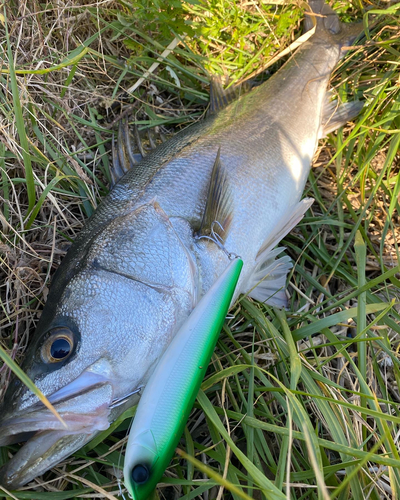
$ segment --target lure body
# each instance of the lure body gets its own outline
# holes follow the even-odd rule
[[[181,436],[205,374],[235,290],[243,264],[241,258],[235,258],[202,299],[178,332],[162,357],[146,386],[140,400],[130,433],[125,457],[124,474],[125,484],[134,500],[146,500],[152,493],[170,461]]]

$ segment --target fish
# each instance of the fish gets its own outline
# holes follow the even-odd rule
[[[129,435],[124,462],[124,481],[130,495],[135,500],[144,500],[149,499],[170,461],[181,436],[203,379],[235,291],[243,264],[242,260],[235,256],[221,275],[201,299],[170,343],[157,365],[142,394]]]
[[[280,70],[266,81],[246,92],[224,91],[218,81],[213,82],[209,115],[205,119],[178,133],[130,168],[126,164],[126,155],[122,154],[114,163],[125,175],[115,175],[115,185],[86,223],[55,273],[44,309],[21,366],[62,417],[60,422],[16,377],[11,381],[0,409],[0,446],[26,442],[0,470],[0,484],[9,490],[21,487],[76,451],[109,426],[128,408],[136,404],[157,363],[177,332],[226,267],[226,253],[239,255],[244,263],[233,300],[243,293],[253,298],[279,307],[286,306],[285,284],[291,261],[276,244],[301,220],[313,199],[301,199],[318,140],[357,115],[363,105],[358,102],[339,104],[331,99],[327,89],[331,73],[362,27],[341,24],[333,11],[320,0],[310,0],[311,11],[306,17],[306,30],[315,26],[315,32],[291,57]]]

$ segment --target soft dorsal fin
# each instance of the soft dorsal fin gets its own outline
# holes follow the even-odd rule
[[[220,147],[219,149],[214,164],[211,175],[207,199],[200,230],[198,236],[209,236],[213,233],[218,236],[221,242],[223,243],[227,235],[232,218],[232,198],[226,171],[221,163],[220,154]]]
[[[245,81],[239,84],[232,85],[227,89],[223,89],[222,81],[220,76],[212,76],[210,82],[210,101],[209,114],[214,114],[227,106],[231,103],[238,99],[242,95],[250,91],[253,86],[250,81]]]

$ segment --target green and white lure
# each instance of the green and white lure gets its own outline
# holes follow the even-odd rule
[[[140,400],[130,433],[125,456],[124,475],[125,484],[133,500],[146,500],[150,497],[171,459],[181,436],[208,366],[237,284],[244,262],[236,256],[230,263],[227,268],[200,301],[178,332],[158,363],[144,390]]]

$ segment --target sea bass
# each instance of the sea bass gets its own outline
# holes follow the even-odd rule
[[[41,474],[81,447],[112,422],[128,407],[136,403],[140,389],[144,387],[160,357],[198,302],[226,268],[226,252],[239,255],[244,263],[236,293],[248,293],[253,298],[280,306],[286,305],[284,287],[290,261],[276,245],[301,219],[313,200],[300,201],[318,139],[355,116],[361,108],[359,102],[337,106],[329,102],[327,88],[331,72],[353,38],[354,27],[342,26],[333,11],[318,0],[309,4],[316,15],[308,16],[308,28],[316,23],[316,31],[275,75],[265,82],[231,103],[219,88],[212,102],[214,111],[203,121],[188,128],[157,148],[121,178],[88,221],[55,274],[48,299],[22,365],[23,369],[59,412],[67,426],[58,421],[16,377],[9,386],[0,414],[0,445],[27,441],[0,471],[0,483],[9,489],[17,488]]]

